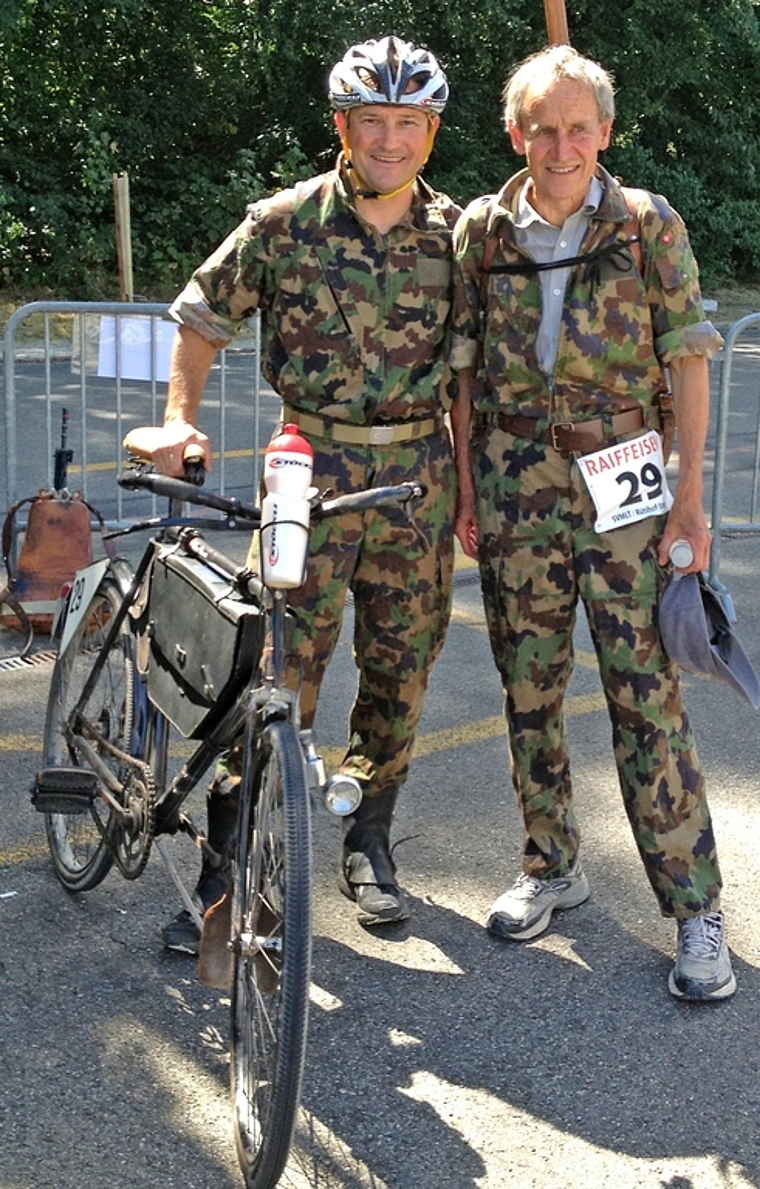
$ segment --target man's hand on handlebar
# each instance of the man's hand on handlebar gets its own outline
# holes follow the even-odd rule
[[[139,427],[129,432],[124,439],[124,447],[129,453],[152,462],[159,473],[179,478],[185,477],[185,462],[189,457],[196,461],[201,456],[205,471],[210,473],[212,456],[209,438],[189,423],[174,420],[160,427]]]

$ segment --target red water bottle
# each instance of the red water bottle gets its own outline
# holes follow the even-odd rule
[[[311,483],[313,467],[313,451],[308,441],[298,433],[298,426],[289,423],[283,426],[282,432],[271,441],[265,452],[264,482],[267,493],[262,504],[261,541],[261,559],[262,577],[266,585],[274,589],[291,589],[300,586],[303,580],[307,554],[309,521],[309,503],[307,495]]]

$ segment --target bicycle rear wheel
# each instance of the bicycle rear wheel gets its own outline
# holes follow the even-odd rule
[[[110,623],[122,601],[122,593],[115,579],[106,576],[100,584],[65,650],[59,655],[53,671],[44,732],[44,766],[49,767],[87,767],[86,761],[75,746],[67,743],[66,732],[81,693],[102,647]],[[89,810],[81,813],[49,813],[45,815],[46,833],[55,871],[62,884],[71,892],[86,892],[101,882],[113,865],[115,849],[120,837],[118,816],[106,803],[97,796]],[[97,728],[100,738],[125,751],[129,749],[134,710],[134,641],[127,616],[111,647],[82,714]],[[121,765],[105,748],[93,743],[102,760],[121,778]]]
[[[251,758],[249,780],[243,779],[233,902],[233,985],[231,1015],[231,1083],[238,1155],[247,1189],[274,1189],[286,1164],[299,1105],[306,1045],[311,956],[311,879],[310,810],[301,746],[293,724],[280,721],[267,725]]]

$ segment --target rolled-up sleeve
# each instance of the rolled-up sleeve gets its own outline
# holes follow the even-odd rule
[[[257,234],[257,224],[252,214],[247,217],[207,259],[193,274],[189,282],[171,305],[169,313],[174,320],[195,330],[218,348],[228,345],[258,308],[264,266],[260,256],[260,245]]]
[[[655,344],[658,357],[664,364],[679,358],[690,356],[703,356],[710,360],[723,346],[723,337],[710,321],[702,321],[670,332],[657,338]]]
[[[170,316],[180,324],[190,327],[219,349],[224,348],[233,340],[239,328],[240,324],[213,311],[205,299],[202,289],[195,280],[191,279],[172,304],[169,311]]]

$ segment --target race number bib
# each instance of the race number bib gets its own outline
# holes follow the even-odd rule
[[[595,530],[601,533],[669,511],[673,503],[673,497],[668,487],[661,438],[655,430],[649,430],[640,437],[577,458],[578,464],[596,508],[597,515]]]

